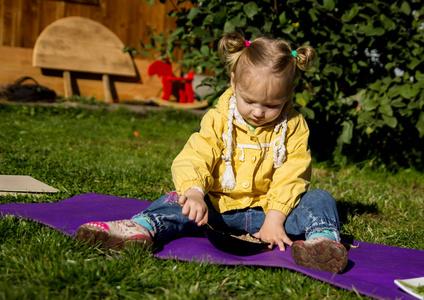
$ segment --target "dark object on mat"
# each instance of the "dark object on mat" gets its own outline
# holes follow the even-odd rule
[[[3,93],[6,97],[7,100],[21,102],[42,101],[51,102],[56,99],[56,92],[44,86],[38,84],[38,83],[34,78],[27,76],[18,79],[12,84],[7,85]],[[34,83],[28,83],[24,84],[25,81],[31,81]]]
[[[228,232],[219,231],[214,229],[208,224],[206,224],[205,229],[205,235],[210,242],[214,246],[221,251],[236,255],[244,256],[256,254],[266,249],[269,245],[269,243],[264,242],[249,235],[249,233],[245,231],[239,230],[232,230]],[[243,239],[244,235],[256,240],[257,241],[250,241]]]

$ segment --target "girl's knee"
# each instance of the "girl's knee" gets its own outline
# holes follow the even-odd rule
[[[318,202],[322,204],[321,205],[325,206],[329,205],[334,206],[336,205],[336,202],[334,198],[328,191],[321,189],[315,189],[307,192],[302,198],[302,201],[304,197],[305,199],[306,200],[313,201],[316,205]]]
[[[313,192],[317,194],[318,196],[322,198],[334,200],[333,196],[327,191],[322,189],[314,189],[316,190],[311,190],[311,192]]]

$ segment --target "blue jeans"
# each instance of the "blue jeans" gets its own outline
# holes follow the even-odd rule
[[[311,190],[303,194],[299,203],[288,216],[284,225],[285,230],[288,235],[303,236],[308,239],[311,234],[325,229],[334,231],[337,241],[340,241],[340,225],[335,200],[329,193],[324,190],[317,189]],[[195,236],[203,234],[203,228],[199,226],[182,214],[182,209],[177,202],[179,197],[176,192],[171,192],[158,199],[154,202],[145,210],[132,218],[131,220],[136,222],[142,218],[148,217],[155,233],[154,242],[164,242],[182,236]],[[209,224],[216,229],[223,230],[227,228],[232,228],[246,231],[253,234],[259,231],[263,224],[266,216],[262,208],[258,207],[239,210],[234,210],[220,214],[213,207],[208,197],[206,195],[205,200],[208,206],[209,212]]]

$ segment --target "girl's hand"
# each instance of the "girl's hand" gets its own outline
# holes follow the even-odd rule
[[[192,221],[196,222],[198,226],[205,225],[208,221],[208,208],[204,200],[203,194],[199,191],[195,189],[189,189],[179,198],[178,202],[182,208],[182,214],[189,217],[188,218]]]
[[[274,210],[269,210],[266,217],[263,225],[258,233],[253,235],[262,240],[271,244],[269,248],[273,248],[274,246],[278,246],[281,251],[285,251],[285,244],[291,246],[293,242],[290,239],[287,235],[284,228],[284,223],[286,219],[286,215],[278,211]]]

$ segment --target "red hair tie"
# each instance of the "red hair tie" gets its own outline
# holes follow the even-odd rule
[[[245,47],[249,47],[251,45],[250,41],[246,40],[245,41]]]

